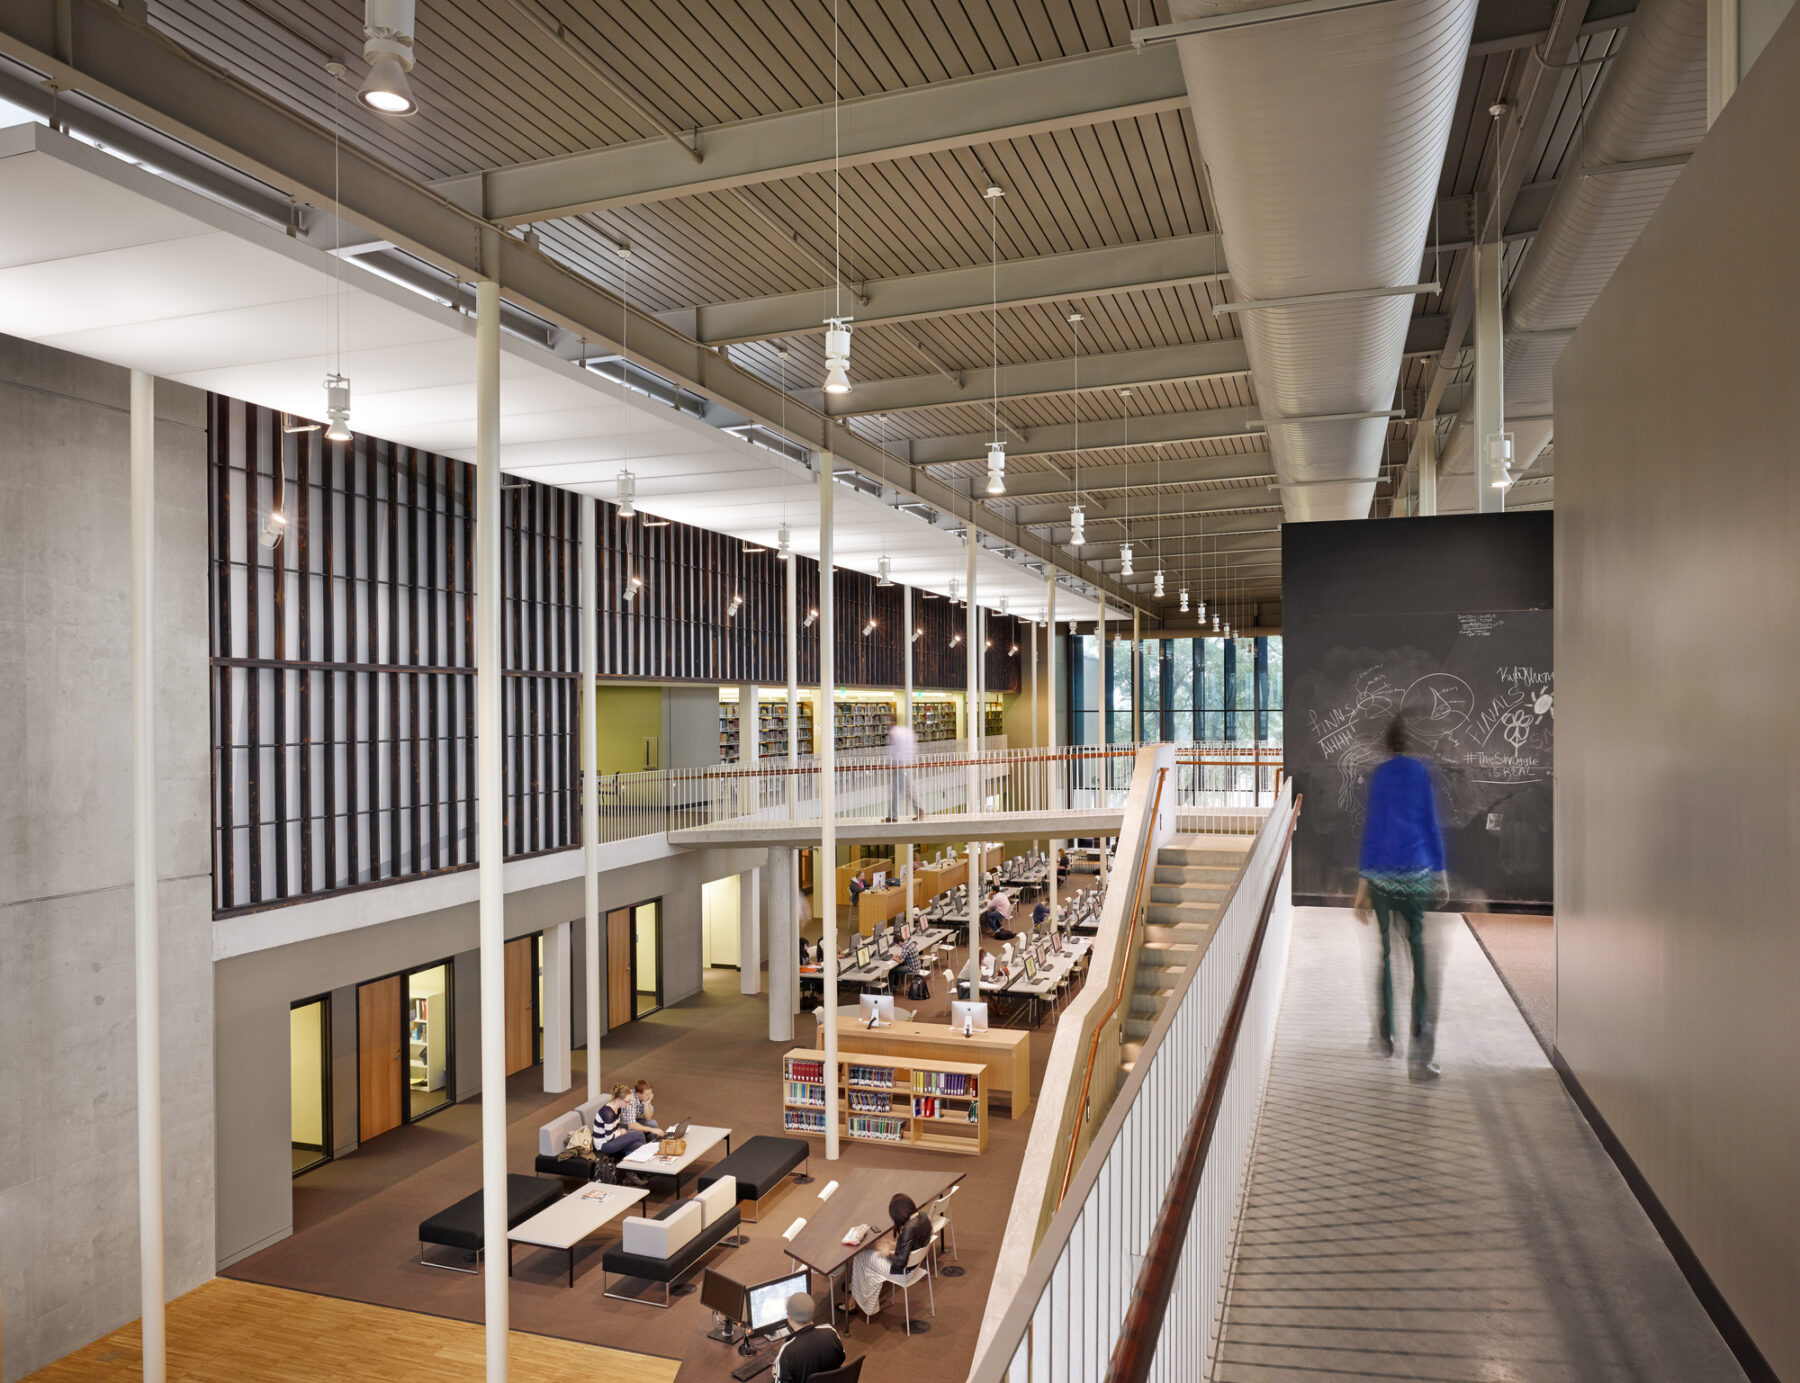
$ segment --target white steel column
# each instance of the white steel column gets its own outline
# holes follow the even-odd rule
[[[1046,571],[1046,608],[1045,653],[1047,668],[1046,699],[1046,730],[1045,743],[1048,760],[1046,765],[1048,808],[1055,812],[1061,803],[1061,767],[1056,760],[1058,729],[1054,640],[1056,636],[1056,570],[1052,567]],[[1053,838],[1048,844],[1047,870],[1048,898],[1052,924],[1058,920],[1056,857],[1060,842]]]
[[[1141,648],[1141,612],[1134,608],[1132,614],[1132,647],[1130,676],[1131,724],[1127,742],[1136,742],[1143,739],[1142,718],[1142,688],[1143,662]]]
[[[543,1087],[546,1092],[557,1093],[568,1090],[572,1085],[571,952],[570,924],[565,922],[544,928],[542,934],[542,1015]]]
[[[988,613],[985,608],[978,607],[976,611],[978,638],[975,646],[977,695],[980,708],[977,733],[977,750],[985,750],[986,728],[985,708],[987,687],[986,653],[988,648]]]
[[[787,928],[783,933],[785,945],[771,948],[771,1038],[792,1042],[794,1029],[793,1016],[799,1011],[798,950],[799,922],[799,850],[789,850],[782,855],[787,865],[781,879],[787,895]],[[799,730],[797,573],[799,556],[790,553],[785,580],[787,708],[787,797],[790,821],[795,816],[798,786]],[[785,999],[778,1005],[774,975],[774,966],[781,966]],[[782,1010],[779,1020],[776,1015],[777,1007]],[[812,754],[810,743],[805,752]]]
[[[826,1160],[835,1160],[839,1157],[837,1050],[837,927],[835,885],[835,747],[833,542],[834,458],[828,451],[819,456],[819,630],[820,715],[822,719],[819,786],[821,837],[819,868],[815,872],[815,898],[821,905],[824,956],[822,1009],[826,1125],[825,1136]]]
[[[133,369],[129,387],[130,552],[132,580],[132,748],[135,1005],[137,1098],[137,1169],[140,1234],[140,1289],[143,1379],[148,1383],[163,1383],[166,1377],[159,940],[155,795],[154,590],[154,377]]]
[[[981,808],[981,768],[979,762],[983,714],[980,702],[979,669],[981,659],[980,628],[977,600],[977,532],[971,521],[965,527],[967,602],[965,609],[966,683],[968,746],[968,764],[966,780],[966,809],[972,818]],[[973,955],[980,947],[980,916],[982,887],[980,843],[970,839],[966,864],[969,917],[969,949]],[[970,995],[971,1000],[980,998],[978,987]]]
[[[904,696],[901,723],[910,730],[914,725],[914,669],[916,661],[916,649],[914,633],[913,592],[911,586],[903,586],[903,611],[905,652]]]
[[[482,279],[476,293],[477,418],[476,625],[477,756],[483,1241],[490,1256],[484,1275],[486,1383],[504,1383],[508,1376],[509,1276],[494,1265],[507,1243],[506,1079],[504,1041],[504,895],[501,619],[499,403],[500,381],[499,283]]]
[[[769,1041],[791,1045],[794,1039],[799,933],[798,921],[797,864],[799,852],[793,848],[771,847],[767,855],[770,887],[768,972],[769,976],[768,1014]]]
[[[586,1090],[589,1103],[600,1098],[602,1020],[600,1014],[600,954],[598,862],[598,798],[596,694],[597,690],[597,501],[592,495],[580,498],[581,514],[580,564],[582,704],[581,740],[584,809],[582,815],[584,887],[584,1029],[586,1041]]]
[[[1098,744],[1104,746],[1111,741],[1110,706],[1112,683],[1107,634],[1107,612],[1104,591],[1098,593],[1097,639],[1099,660],[1098,665],[1099,694],[1098,699],[1099,731]],[[1101,778],[1103,787],[1110,781],[1103,763]]]
[[[1418,484],[1416,516],[1437,516],[1438,465],[1437,436],[1434,414],[1426,413],[1419,421],[1416,453],[1418,464]]]
[[[761,869],[754,867],[739,873],[739,939],[740,993],[752,996],[761,992],[762,947],[761,890]]]
[[[1498,512],[1503,509],[1504,492],[1491,484],[1497,473],[1488,456],[1489,439],[1504,429],[1503,372],[1504,339],[1502,317],[1501,277],[1503,258],[1503,244],[1495,242],[1475,246],[1475,357],[1474,458],[1475,508],[1477,512]]]
[[[910,585],[903,585],[904,684],[900,723],[909,731],[913,730],[914,667],[916,656],[913,621],[913,592]],[[903,919],[910,926],[915,905],[912,843],[900,842],[900,854],[897,862],[902,874],[905,889]],[[918,758],[916,737],[913,746],[913,764],[904,769],[905,782],[902,786],[898,806],[911,817],[910,789]],[[902,772],[898,767],[890,767],[891,772]]]

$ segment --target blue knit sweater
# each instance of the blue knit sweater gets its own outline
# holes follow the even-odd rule
[[[1443,871],[1445,867],[1442,842],[1429,770],[1421,760],[1398,754],[1377,768],[1370,778],[1367,817],[1362,840],[1359,873],[1394,873],[1416,870]]]

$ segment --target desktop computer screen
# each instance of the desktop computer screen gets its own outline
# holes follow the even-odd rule
[[[745,1320],[747,1296],[744,1285],[713,1269],[707,1267],[703,1272],[700,1297],[702,1306],[735,1323],[741,1323]]]
[[[806,1291],[808,1286],[808,1272],[801,1272],[752,1286],[748,1290],[748,1326],[753,1333],[767,1331],[785,1323],[787,1302],[790,1296]]]
[[[1035,983],[1038,971],[1038,964],[1035,952],[1027,951],[1024,955],[1023,961],[1025,977],[1028,983]]]
[[[887,882],[888,876],[885,871],[877,871],[872,876],[871,888],[875,890],[881,890],[885,888]]]
[[[891,1025],[894,1021],[894,1007],[892,995],[864,993],[860,997],[860,1019],[866,1026],[873,1017],[877,1026]]]
[[[975,1033],[988,1031],[988,1005],[984,1002],[953,1000],[951,1004],[951,1026],[957,1031],[962,1031],[967,1023]]]
[[[866,968],[870,963],[872,956],[870,947],[865,944],[858,944],[855,953],[855,963],[857,968],[861,969]]]

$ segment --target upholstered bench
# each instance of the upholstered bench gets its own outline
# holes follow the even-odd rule
[[[740,1203],[750,1202],[755,1212],[744,1217],[754,1223],[759,1218],[761,1201],[774,1191],[785,1178],[808,1162],[811,1145],[805,1140],[759,1135],[748,1140],[722,1160],[700,1174],[697,1184],[701,1192],[723,1178],[734,1178]]]
[[[541,1126],[538,1151],[535,1161],[535,1170],[540,1173],[584,1181],[591,1178],[594,1164],[590,1159],[565,1154],[564,1150],[569,1134],[579,1128],[590,1127],[601,1100],[584,1103]]]
[[[420,1261],[423,1265],[474,1274],[478,1268],[428,1260],[425,1247],[432,1245],[459,1250],[479,1262],[484,1255],[483,1228],[483,1193],[478,1191],[419,1223]],[[564,1192],[563,1185],[550,1179],[510,1173],[507,1178],[507,1228],[511,1229],[560,1199]]]
[[[740,1223],[736,1181],[728,1175],[716,1179],[694,1197],[675,1201],[653,1217],[629,1216],[621,1221],[621,1240],[602,1255],[603,1292],[607,1297],[668,1308],[673,1284],[697,1266],[704,1257],[734,1234]],[[613,1289],[606,1282],[605,1274],[664,1285],[663,1301]]]

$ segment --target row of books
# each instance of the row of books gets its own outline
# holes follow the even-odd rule
[[[915,1092],[960,1097],[975,1095],[977,1087],[976,1079],[972,1074],[929,1071],[913,1071],[912,1087]]]
[[[853,1136],[884,1141],[902,1141],[906,1138],[907,1123],[903,1118],[860,1115],[851,1115],[848,1121],[849,1132]]]
[[[794,1059],[788,1062],[787,1076],[790,1081],[805,1082],[816,1084],[822,1083],[824,1079],[824,1061]]]
[[[815,1113],[811,1111],[790,1109],[785,1112],[784,1121],[784,1130],[822,1135],[826,1130],[826,1115],[822,1112]]]
[[[891,1109],[890,1096],[880,1092],[851,1090],[848,1094],[850,1108],[854,1111],[880,1113],[888,1113]]]
[[[891,1089],[893,1085],[893,1068],[851,1065],[847,1068],[847,1082],[852,1085],[868,1086]]]
[[[786,1084],[786,1103],[790,1105],[805,1105],[823,1108],[825,1103],[824,1085],[805,1082],[789,1081]]]

